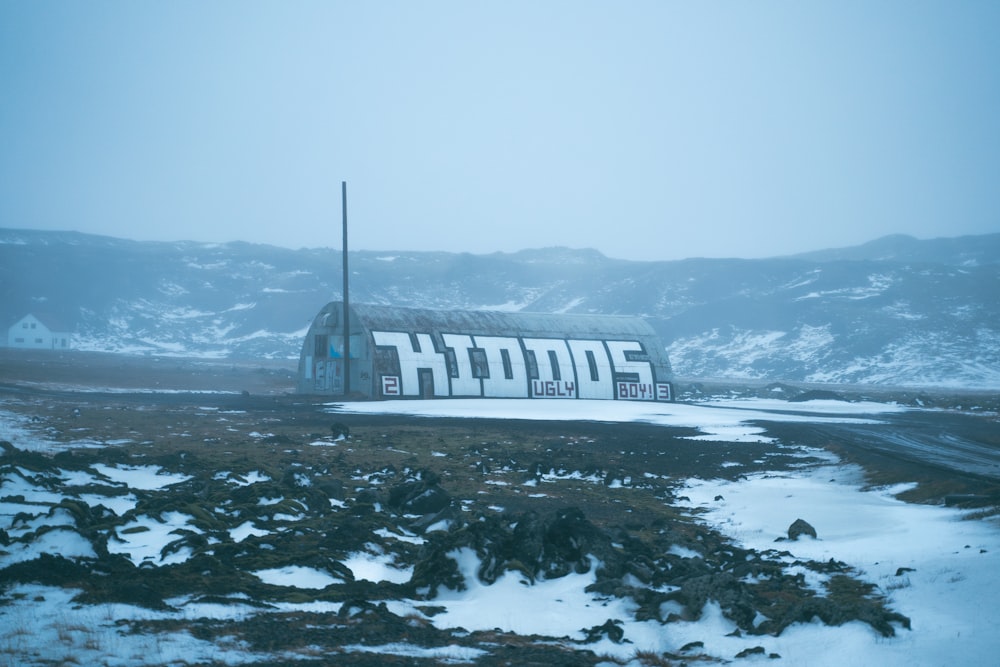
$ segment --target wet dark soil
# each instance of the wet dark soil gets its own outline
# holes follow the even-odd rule
[[[80,564],[53,554],[0,571],[0,590],[23,580],[81,589],[80,603],[124,602],[162,609],[180,595],[214,602],[247,595],[264,609],[279,601],[323,600],[343,603],[339,614],[267,612],[235,621],[153,621],[128,623],[131,632],[187,631],[200,638],[237,637],[261,655],[315,651],[337,657],[343,645],[409,643],[420,646],[462,645],[486,650],[479,664],[595,664],[601,660],[585,643],[496,632],[457,633],[432,627],[435,589],[461,586],[447,554],[459,548],[473,548],[484,561],[478,576],[487,582],[512,569],[532,580],[586,569],[593,554],[604,564],[594,589],[604,595],[632,597],[639,605],[637,616],[662,621],[697,618],[707,600],[715,600],[745,634],[780,633],[787,624],[815,617],[833,625],[860,619],[885,636],[905,629],[910,621],[884,606],[879,596],[843,563],[805,563],[830,577],[828,595],[819,598],[799,580],[782,575],[781,552],[755,553],[738,548],[674,504],[686,477],[735,478],[755,472],[818,463],[797,445],[828,449],[865,467],[872,484],[918,481],[909,500],[942,504],[949,498],[996,498],[1000,488],[988,469],[968,471],[879,444],[893,440],[871,432],[855,438],[848,428],[784,423],[768,424],[771,443],[709,443],[684,439],[694,430],[641,424],[477,419],[439,419],[332,413],[322,400],[294,394],[294,362],[219,362],[77,353],[21,354],[0,350],[0,409],[21,418],[21,426],[49,443],[46,453],[6,450],[0,462],[23,471],[82,470],[95,463],[154,464],[191,478],[164,491],[141,493],[135,515],[182,511],[195,517],[200,534],[180,535],[173,548],[191,548],[193,556],[180,566],[140,567],[107,552],[107,539],[126,519],[68,502],[81,532],[93,537],[99,560]],[[399,562],[415,568],[409,584],[358,582],[341,562],[348,553],[365,548],[379,529],[425,536],[424,544],[389,540]],[[345,581],[317,592],[265,584],[248,572],[290,564],[321,568]],[[996,415],[983,409],[956,417],[945,408],[933,422],[988,451],[998,442]],[[232,525],[252,518],[276,532],[235,543],[226,537]],[[259,508],[262,498],[283,498],[288,512],[302,515],[293,524],[278,525]],[[389,612],[383,601],[426,597],[426,613],[403,618]],[[437,664],[436,660],[353,653],[349,664]],[[648,664],[681,664],[692,657],[636,656]],[[269,480],[234,489],[227,481],[255,473]],[[587,631],[592,638],[614,637],[617,627],[610,623]],[[774,390],[734,384],[723,395]],[[697,552],[699,559],[672,555],[671,546]],[[423,533],[429,525],[448,521],[449,530]],[[748,586],[746,577],[769,580],[768,586]],[[659,617],[665,608],[683,610],[674,618]],[[755,627],[758,613],[771,620]]]

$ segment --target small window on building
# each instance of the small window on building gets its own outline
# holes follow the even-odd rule
[[[328,358],[328,336],[324,334],[316,334],[314,340],[314,356],[317,358]]]
[[[549,361],[552,371],[552,379],[555,381],[561,381],[561,371],[557,355],[555,350],[549,350],[548,353]]]
[[[30,328],[32,329],[36,329],[36,324],[37,323],[33,322],[30,324]]]
[[[36,338],[35,341],[36,344],[41,344],[44,342],[42,338]]]
[[[624,356],[627,362],[650,362],[649,355],[642,349],[639,350],[624,350]]]
[[[469,352],[473,378],[490,378],[488,363],[485,350],[481,348],[470,348]]]
[[[459,378],[459,372],[456,354],[454,348],[445,348],[445,360],[449,375],[452,378]]]
[[[589,368],[591,380],[595,382],[599,380],[598,369],[595,356],[592,350],[586,350],[586,356]]]
[[[29,328],[29,324],[28,322],[24,322],[22,325],[23,330],[24,329],[28,329]]]
[[[19,337],[15,338],[15,343],[19,343],[23,344],[25,341],[26,340],[22,337]]]
[[[361,335],[357,334],[353,334],[349,337],[350,349],[350,359],[358,359],[367,358],[368,354],[367,355],[366,339]]]
[[[505,379],[513,379],[513,372],[509,350],[502,348],[500,351],[504,371]]]
[[[398,352],[396,346],[384,347],[380,347],[376,346],[373,357],[373,369],[376,376],[397,376],[401,375],[401,367]]]
[[[526,350],[526,360],[529,379],[538,379],[539,375],[535,351],[531,350]]]

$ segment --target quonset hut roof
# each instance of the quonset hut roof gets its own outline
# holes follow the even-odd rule
[[[515,335],[521,332],[529,332],[534,336],[564,338],[568,337],[585,338],[605,338],[610,334],[629,337],[656,337],[654,330],[645,320],[636,317],[522,312],[413,309],[364,304],[359,304],[351,307],[362,322],[376,323],[381,327],[396,330],[428,330],[433,329],[487,335]]]
[[[300,360],[299,389],[302,393],[345,394],[345,389],[364,398],[479,396],[516,396],[536,398],[636,398],[642,400],[671,400],[670,367],[663,347],[651,326],[638,317],[511,312],[414,309],[357,303],[350,307],[350,362],[344,359],[343,302],[330,302],[316,315],[305,339]]]

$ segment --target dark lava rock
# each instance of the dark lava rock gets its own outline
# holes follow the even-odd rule
[[[329,498],[340,500],[344,500],[346,496],[343,482],[335,478],[325,477],[315,482],[315,486],[317,490]]]
[[[609,619],[603,625],[597,626],[582,630],[586,636],[584,643],[591,643],[599,641],[605,636],[615,643],[621,643],[624,638],[624,631],[621,626],[622,622],[615,619]]]
[[[695,620],[699,618],[706,604],[711,600],[716,600],[726,616],[745,629],[752,629],[756,611],[754,589],[738,579],[730,572],[715,572],[709,571],[704,574],[688,577],[678,581],[680,589],[666,595],[664,599],[679,601],[685,608],[684,620]]]
[[[421,515],[440,513],[452,504],[452,497],[439,485],[439,478],[434,472],[424,470],[420,472],[416,479],[406,481],[392,487],[389,492],[387,503],[389,507],[402,513]]]
[[[790,525],[787,532],[789,540],[797,540],[802,535],[808,535],[815,539],[817,537],[817,533],[814,527],[803,519],[798,518]]]
[[[462,575],[455,560],[449,556],[450,546],[437,542],[431,542],[424,546],[416,563],[411,577],[410,584],[417,595],[422,595],[429,599],[436,598],[440,586],[455,591],[461,591],[467,588]]]
[[[412,585],[434,591],[442,585],[455,590],[465,588],[454,559],[447,555],[459,549],[472,549],[480,560],[477,576],[484,584],[492,584],[507,571],[518,571],[532,583],[538,579],[555,579],[575,572],[581,574],[589,571],[594,558],[613,571],[624,573],[628,571],[620,550],[615,548],[610,537],[591,523],[578,508],[566,508],[545,517],[531,511],[514,517],[484,514],[447,533],[432,532],[432,539],[423,549],[414,570]]]
[[[541,537],[541,553],[525,553],[522,549],[520,555],[531,560],[521,558],[522,562],[537,562],[545,566],[545,575],[550,578],[562,576],[572,571],[583,573],[590,570],[589,554],[597,555],[608,550],[610,538],[592,524],[579,508],[568,508],[557,512],[553,520],[533,523],[532,527],[534,534],[523,528],[529,525],[526,521],[523,527],[519,521],[514,538],[520,543],[519,537],[530,537],[536,542]]]

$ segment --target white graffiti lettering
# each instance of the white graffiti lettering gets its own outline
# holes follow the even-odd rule
[[[527,374],[524,358],[517,338],[476,336],[474,340],[477,347],[485,351],[489,372],[487,377],[483,378],[483,395],[491,397],[524,397],[527,386]]]
[[[451,378],[451,396],[481,396],[483,391],[482,382],[473,372],[472,361],[470,351],[474,346],[471,336],[462,334],[443,334],[442,338],[445,346],[454,352],[456,368]]]
[[[485,397],[614,399],[648,401],[671,401],[672,397],[669,383],[656,382],[653,365],[640,342],[631,340],[612,340],[527,338],[446,333],[440,336],[440,350],[431,334],[372,331],[374,342],[377,347],[394,351],[392,367],[377,369],[382,396],[439,397]]]
[[[416,334],[416,346],[407,333],[372,331],[375,345],[395,347],[400,361],[400,394],[417,396],[429,393],[434,396],[450,397],[448,372],[444,355],[436,351],[430,334],[422,333]],[[421,381],[421,371],[425,371],[424,376],[430,375],[432,387],[432,391],[428,392]]]

